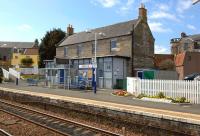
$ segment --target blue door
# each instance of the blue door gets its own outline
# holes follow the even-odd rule
[[[60,72],[60,83],[64,83],[64,69],[61,69]]]
[[[142,79],[143,79],[143,71],[138,71],[137,73],[139,78]]]

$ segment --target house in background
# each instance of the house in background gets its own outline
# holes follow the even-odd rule
[[[33,60],[33,64],[29,67],[37,67],[38,69],[39,54],[38,48],[32,47],[33,48],[28,48],[23,50],[21,49],[15,49],[14,53],[13,51],[13,56],[11,60],[11,65],[16,68],[24,67],[21,61],[23,60],[21,59],[27,58],[31,58]]]
[[[9,62],[9,63],[8,67],[13,67],[11,68],[20,69],[18,68],[22,67],[21,60],[24,58],[31,58],[33,61],[32,67],[38,68],[38,64],[39,58],[38,48],[35,44],[34,42],[5,42],[1,41],[0,44],[0,57],[2,62]]]
[[[196,73],[200,73],[200,52],[183,52],[185,53],[181,53],[177,55],[176,55],[175,59],[176,71],[177,71],[179,75],[179,79],[184,79],[185,76]]]
[[[181,37],[179,38],[175,38],[171,39],[171,53],[175,55],[186,52],[186,51],[193,52],[200,52],[200,34],[192,35],[187,35],[187,34],[183,32],[182,34],[181,32]]]
[[[147,11],[143,4],[139,9],[139,15],[137,19],[132,20],[107,26],[94,29],[89,32],[84,32],[74,33],[74,29],[70,24],[67,30],[67,35],[58,45],[56,52],[56,66],[64,67],[69,68],[69,62],[70,64],[70,69],[71,83],[78,82],[76,77],[80,78],[82,76],[91,78],[91,71],[86,69],[91,69],[90,65],[92,62],[92,58],[94,58],[95,49],[94,46],[95,32],[97,35],[97,65],[97,84],[99,88],[113,88],[116,84],[116,79],[123,79],[128,76],[132,76],[136,75],[137,71],[143,69],[154,68],[153,60],[154,52],[154,38],[149,27],[147,20]],[[64,72],[62,70],[58,74],[61,78]],[[100,33],[105,35],[98,35]],[[70,72],[65,72],[66,73]]]
[[[184,79],[185,76],[195,73],[200,73],[200,38],[200,34],[190,35],[184,34],[186,33],[181,33],[181,38],[175,38],[171,39],[171,53],[175,55],[175,59],[176,71],[177,71],[179,75],[179,79]]]

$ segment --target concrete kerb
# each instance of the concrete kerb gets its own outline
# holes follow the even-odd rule
[[[31,92],[23,90],[12,89],[0,87],[0,90],[9,92],[13,92],[19,94],[25,94],[27,95],[40,97],[45,99],[50,99],[51,102],[56,104],[58,102],[56,101],[64,100],[64,101],[76,104],[79,104],[92,107],[106,109],[120,112],[124,112],[133,114],[147,116],[155,118],[165,119],[175,121],[188,123],[193,124],[200,125],[200,115],[197,115],[187,113],[183,113],[173,112],[175,114],[180,116],[177,116],[169,115],[169,111],[155,109],[139,107],[137,106],[125,105],[113,103],[103,102],[99,102],[94,100],[90,100],[78,98],[68,97],[64,96],[60,96],[48,94],[39,93]],[[189,116],[190,118],[183,117],[183,116],[181,117],[180,115],[185,115]],[[195,119],[191,118],[192,117],[194,117],[199,118],[199,119]],[[155,111],[153,112],[147,111],[149,110]],[[160,112],[162,113],[166,113],[164,114],[160,114]]]

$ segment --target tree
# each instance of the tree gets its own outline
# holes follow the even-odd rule
[[[38,39],[35,39],[34,43],[34,47],[39,47],[39,43]]]
[[[163,61],[162,61],[159,66],[159,69],[162,70],[174,70],[175,66],[174,62],[172,60],[168,59]]]
[[[54,58],[56,54],[56,46],[65,36],[65,32],[60,29],[52,29],[54,30],[47,31],[45,35],[41,40],[41,43],[39,47],[39,52],[40,58],[39,67],[44,67],[44,62],[42,61],[46,60],[50,60],[54,59]]]
[[[28,67],[29,67],[34,63],[32,58],[23,58],[21,61],[22,65]]]

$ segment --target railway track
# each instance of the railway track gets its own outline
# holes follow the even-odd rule
[[[12,136],[12,135],[1,129],[0,130],[0,136]]]
[[[18,117],[35,124],[43,127],[50,130],[63,135],[68,136],[119,136],[121,135],[112,132],[101,129],[87,125],[69,120],[45,113],[28,108],[25,107],[20,105],[12,104],[8,102],[0,100],[0,110],[7,113]]]

